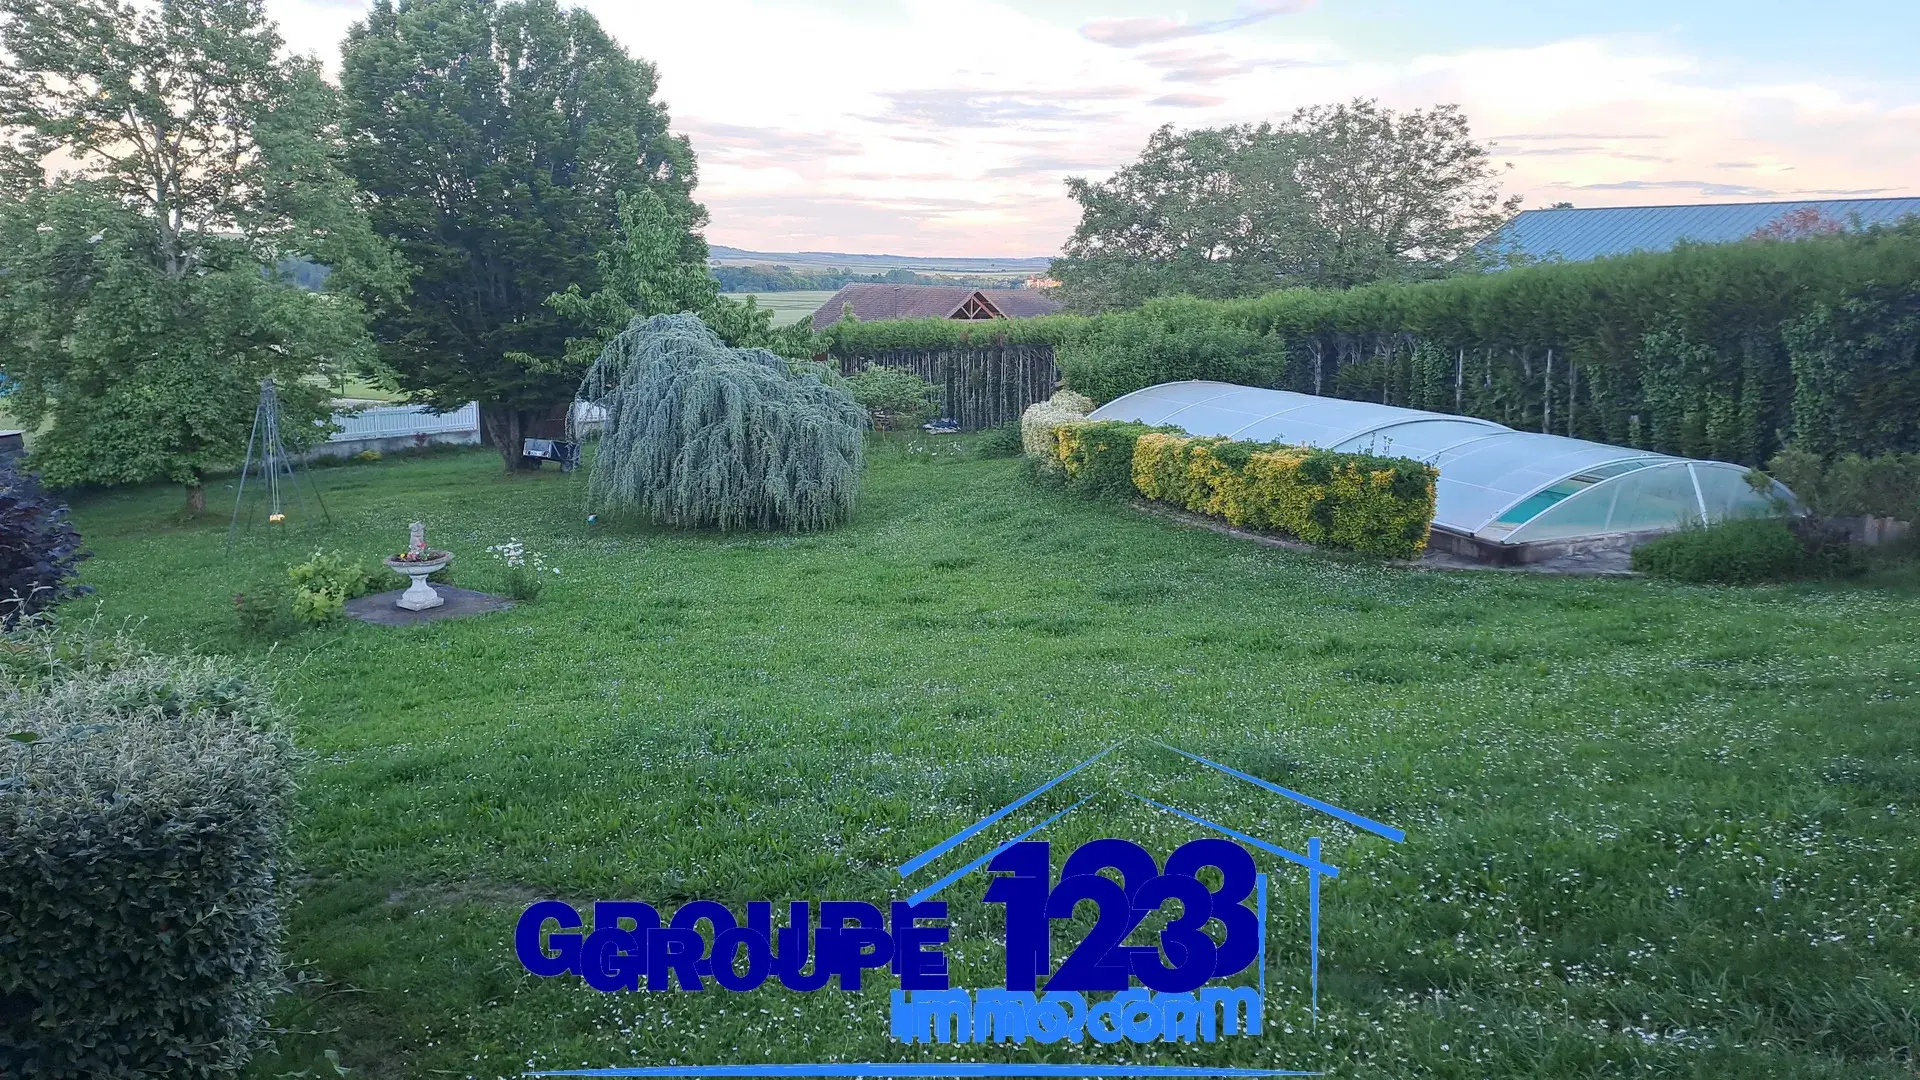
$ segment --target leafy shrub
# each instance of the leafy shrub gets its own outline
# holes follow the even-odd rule
[[[237,1071],[257,1044],[267,1006],[283,984],[280,953],[295,753],[265,692],[226,660],[174,659],[121,648],[109,663],[93,652],[46,641],[39,629],[27,640],[17,633],[5,644],[52,656],[64,648],[78,662],[54,666],[44,678],[0,684],[0,747],[0,1075],[28,1077],[225,1076]]]
[[[846,387],[853,397],[869,414],[876,430],[896,430],[918,427],[936,414],[939,389],[931,383],[907,370],[870,364],[862,371],[846,379]]]
[[[292,636],[302,627],[293,614],[291,604],[291,590],[278,582],[261,582],[233,595],[233,601],[236,617],[243,632],[249,636],[278,639]]]
[[[1425,549],[1434,512],[1437,471],[1412,460],[1277,445],[1183,436],[1149,431],[1137,437],[1133,459],[1134,486],[1149,498],[1224,519],[1239,527],[1283,531],[1309,543],[1398,558],[1415,558]]]
[[[1059,460],[1070,489],[1098,498],[1127,499],[1139,494],[1134,482],[1133,465],[1136,443],[1141,436],[1156,431],[1164,432],[1176,429],[1157,428],[1131,421],[1086,421],[1061,424],[1054,429]]]
[[[680,527],[821,529],[844,521],[854,510],[863,459],[864,410],[845,389],[828,384],[817,365],[793,364],[763,349],[729,348],[694,315],[678,314],[635,320],[604,347],[582,384],[579,399],[606,410],[588,482],[589,509],[610,515],[633,515]]]
[[[1010,422],[981,432],[972,443],[976,456],[991,458],[996,457],[1017,457],[1024,451],[1021,426],[1016,422]]]
[[[1846,454],[1830,460],[1805,450],[1789,447],[1770,460],[1767,466],[1773,477],[1791,489],[1806,508],[1816,514],[1827,517],[1868,515],[1912,521],[1920,519],[1920,453],[1888,453],[1867,457],[1857,454]]]
[[[1747,584],[1787,580],[1810,574],[1809,552],[1784,518],[1731,520],[1686,529],[1655,539],[1634,549],[1630,556],[1633,569],[1655,576],[1688,583]]]
[[[1056,349],[1056,361],[1068,385],[1102,403],[1144,387],[1175,380],[1202,379],[1265,386],[1277,384],[1285,369],[1286,352],[1281,338],[1258,333],[1226,320],[1219,305],[1187,297],[1153,300],[1137,311],[1117,313],[1085,322]]]
[[[1799,517],[1787,519],[1787,526],[1800,544],[1805,555],[1804,566],[1808,576],[1823,578],[1845,578],[1860,575],[1869,567],[1866,552],[1852,542],[1849,529],[1828,519]],[[1882,553],[1892,562],[1899,562],[1903,554],[1895,544]]]
[[[537,599],[547,583],[548,576],[557,577],[561,574],[559,568],[548,566],[542,553],[528,548],[515,538],[510,538],[506,543],[487,547],[486,552],[504,565],[507,594],[516,601],[532,601]]]
[[[91,588],[72,582],[79,562],[89,555],[80,549],[80,539],[69,521],[67,507],[44,495],[35,476],[0,462],[0,629],[14,626],[20,618],[49,608],[65,599],[91,592]]]
[[[293,587],[288,603],[295,620],[312,625],[331,621],[343,615],[345,601],[367,594],[375,578],[366,568],[340,553],[315,551],[307,561],[290,568],[288,575]]]
[[[1058,473],[1061,469],[1055,429],[1062,424],[1082,421],[1094,407],[1092,400],[1075,391],[1063,390],[1054,394],[1048,401],[1035,403],[1023,411],[1020,425],[1022,445],[1025,452],[1043,472]]]

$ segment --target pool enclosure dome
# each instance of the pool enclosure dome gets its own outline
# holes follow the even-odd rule
[[[1523,432],[1483,419],[1210,381],[1178,381],[1144,388],[1102,405],[1090,417],[1178,427],[1192,434],[1411,458],[1438,468],[1434,527],[1487,543],[1513,545],[1672,530],[1691,523],[1770,513],[1772,501],[1747,483],[1748,468],[1723,462],[1689,459],[1543,433]],[[1790,492],[1774,482],[1773,495],[1791,500]]]

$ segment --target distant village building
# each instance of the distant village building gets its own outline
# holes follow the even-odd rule
[[[1663,252],[1683,243],[1730,243],[1758,236],[1786,239],[1893,223],[1920,214],[1920,198],[1867,198],[1857,199],[1594,208],[1554,208],[1523,211],[1478,246],[1480,252],[1508,262],[1581,261],[1636,252]]]
[[[947,286],[868,284],[848,284],[839,290],[812,315],[812,326],[822,331],[840,319],[849,307],[856,319],[863,322],[897,319],[930,318],[968,320],[1033,317],[1055,313],[1062,306],[1040,292],[1028,289],[1000,290]]]

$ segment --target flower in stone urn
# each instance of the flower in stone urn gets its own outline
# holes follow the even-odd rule
[[[425,542],[423,523],[415,522],[411,527],[409,547],[404,551],[389,557],[386,561],[390,563],[414,564],[442,562],[451,560],[451,553],[445,551],[430,549]]]
[[[424,524],[416,522],[412,525],[409,545],[406,551],[387,557],[383,563],[396,572],[410,577],[413,582],[396,602],[399,607],[417,611],[439,606],[445,602],[427,583],[428,576],[446,566],[452,559],[452,553],[429,548],[424,539]]]

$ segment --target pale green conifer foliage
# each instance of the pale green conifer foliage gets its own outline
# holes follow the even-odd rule
[[[607,344],[586,374],[578,401],[605,411],[587,485],[590,509],[610,515],[641,517],[672,526],[807,530],[828,528],[846,519],[854,508],[863,461],[864,410],[814,364],[788,361],[762,348],[730,348],[695,315],[685,313],[634,320]]]

